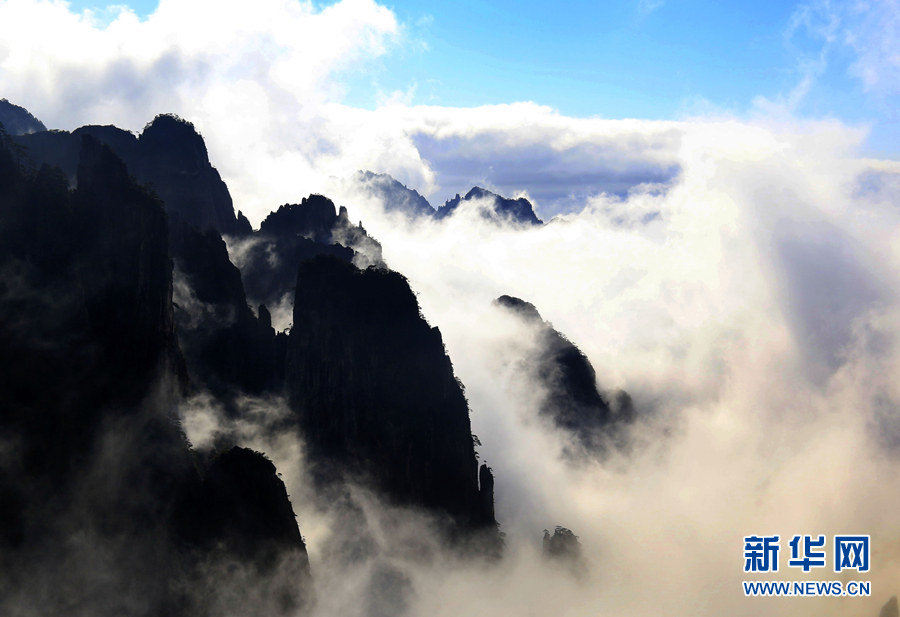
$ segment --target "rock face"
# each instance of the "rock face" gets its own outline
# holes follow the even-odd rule
[[[359,171],[351,177],[350,181],[359,188],[367,195],[381,201],[386,211],[399,212],[414,218],[422,216],[429,217],[434,215],[436,211],[427,200],[416,191],[408,188],[387,174],[376,174],[370,171]]]
[[[263,556],[265,561],[273,561],[282,546],[289,546],[305,554],[305,549],[284,484],[277,476],[274,465],[261,454],[244,448],[234,447],[216,457],[203,479],[204,505],[209,511],[204,532],[212,544],[224,543],[232,553],[249,557]]]
[[[315,599],[306,547],[298,529],[293,510],[284,485],[271,462],[263,454],[247,449],[234,447],[217,454],[182,510],[180,533],[203,557],[188,583],[193,589],[186,614],[231,615],[236,613],[291,616],[307,614],[314,607]]]
[[[10,137],[0,130],[0,492],[1,614],[39,602],[48,612],[65,613],[77,605],[97,614],[209,614],[211,600],[222,594],[221,579],[207,576],[211,567],[238,560],[265,577],[267,570],[291,563],[299,590],[309,577],[304,548],[285,492],[269,463],[246,451],[223,455],[207,471],[199,467],[171,415],[174,402],[188,382],[177,340],[167,218],[161,202],[132,179],[124,163],[106,146],[87,135],[83,136],[77,170],[78,189],[70,192],[65,172],[45,166],[31,176],[15,163]],[[304,605],[292,590],[271,614]]]
[[[373,482],[399,503],[420,505],[449,514],[458,530],[495,529],[492,495],[479,494],[478,471],[466,398],[444,350],[440,332],[422,319],[417,302],[405,279],[396,272],[371,268],[363,271],[333,257],[319,257],[301,264],[298,274],[293,326],[288,345],[287,379],[291,405],[316,456],[372,478]],[[489,470],[482,469],[482,485],[485,491],[493,489]]]
[[[222,582],[245,586],[249,575],[253,584],[263,588],[262,603],[254,602],[249,609],[260,614],[291,615],[302,614],[313,606],[314,600],[308,556],[287,492],[272,463],[260,453],[237,446],[218,454],[205,474],[198,494],[197,529],[192,530],[200,545],[221,561],[233,561],[243,571],[231,581],[227,574]],[[222,614],[234,614],[234,605],[226,607]]]
[[[5,567],[14,582],[35,576],[54,590],[42,605],[50,607],[108,593],[112,602],[119,597],[113,587],[123,581],[151,599],[158,611],[177,601],[165,569],[154,567],[172,556],[159,540],[170,530],[171,513],[190,474],[189,455],[177,431],[158,407],[142,405],[156,383],[172,369],[179,374],[170,299],[171,269],[167,254],[166,220],[160,204],[130,181],[123,164],[96,141],[85,139],[79,170],[81,189],[71,194],[63,175],[44,166],[33,178],[11,169],[9,150],[0,147],[0,167],[4,167],[0,200],[2,245],[0,291],[0,423],[5,447],[16,445],[0,464]],[[84,580],[79,568],[87,554],[58,540],[80,533],[92,547],[105,547],[113,560],[124,557],[115,545],[126,537],[149,569],[123,568],[117,581]],[[59,564],[68,562],[74,567],[60,571]]]
[[[275,388],[283,374],[283,359],[277,369],[276,336],[270,325],[262,327],[247,303],[240,272],[231,262],[221,233],[242,237],[252,233],[249,223],[239,214],[235,217],[231,198],[217,171],[210,165],[204,141],[191,124],[171,115],[160,115],[148,124],[139,137],[112,126],[86,126],[72,132],[52,131],[18,137],[33,160],[59,166],[75,186],[81,181],[77,173],[78,150],[74,144],[88,135],[107,145],[122,157],[138,181],[151,184],[151,192],[164,203],[168,214],[169,255],[175,260],[175,314],[178,324],[178,336],[195,388],[207,389],[221,397],[229,398],[238,390],[255,394]]]
[[[324,196],[318,195],[312,195],[308,198],[304,198],[300,204],[286,204],[271,213],[260,225],[260,231],[270,236],[279,237],[301,236],[323,244],[331,241],[332,229],[337,221],[338,214],[333,202]]]
[[[575,436],[585,453],[600,453],[605,449],[606,443],[623,423],[632,422],[634,415],[634,409],[629,395],[623,391],[612,393],[612,406],[598,389],[595,371],[586,356],[571,342],[542,319],[535,306],[520,299],[509,296],[502,296],[494,301],[494,305],[505,310],[535,329],[537,346],[525,363],[533,378],[541,384],[547,393],[541,405],[541,413],[560,427]]]
[[[457,194],[454,198],[449,200],[436,211],[435,218],[441,219],[451,215],[463,202],[474,201],[481,201],[484,208],[480,211],[483,219],[497,223],[505,221],[525,225],[542,225],[543,223],[535,214],[532,204],[526,198],[520,198],[513,200],[507,199],[479,187],[474,187],[462,198]]]
[[[574,577],[580,578],[587,574],[587,564],[583,556],[582,548],[577,536],[571,530],[557,525],[552,537],[546,528],[543,532],[543,558],[549,561],[567,568]]]
[[[19,106],[12,104],[5,98],[0,100],[0,124],[2,124],[9,135],[21,135],[43,131],[47,130],[44,124],[25,109]]]
[[[319,255],[330,255],[363,267],[371,265],[384,266],[381,245],[369,236],[361,225],[355,226],[350,223],[346,208],[337,209],[331,200],[321,195],[311,195],[297,204],[287,204],[280,207],[263,220],[259,230],[239,243],[236,248],[242,273],[247,284],[247,296],[255,304],[263,303],[270,307],[292,303],[297,271],[301,262]]]
[[[161,375],[174,373],[181,381],[185,377],[175,336],[171,299],[172,288],[165,215],[159,203],[131,181],[123,164],[105,146],[85,137],[78,171],[81,188],[70,194],[62,174],[45,166],[32,179],[8,170],[11,180],[2,201],[3,281],[4,332],[7,338],[2,353],[3,376],[10,388],[3,388],[4,411],[25,413],[20,420],[33,425],[36,432],[60,432],[51,439],[89,442],[98,406],[132,405],[142,400]],[[50,443],[44,461],[66,456],[66,448],[53,448]],[[57,422],[51,419],[55,413],[61,414]]]
[[[480,509],[482,513],[482,518],[486,521],[495,522],[494,501],[494,479],[492,471],[487,465],[482,464],[479,473],[479,493]]]
[[[29,154],[38,166],[44,163],[60,167],[73,181],[80,140],[85,133],[109,146],[126,164],[139,183],[152,184],[157,194],[164,202],[168,211],[178,213],[186,222],[203,230],[214,229],[225,235],[239,235],[251,232],[249,223],[239,214],[236,218],[230,195],[218,172],[210,163],[204,141],[191,124],[172,115],[160,115],[147,125],[139,137],[112,126],[84,126],[71,133],[64,131],[48,131],[22,135],[16,140],[28,148]]]
[[[225,235],[246,233],[250,231],[245,219],[243,224],[236,218],[231,197],[219,174],[209,161],[205,143],[192,124],[171,115],[160,115],[145,127],[138,140],[135,174],[139,181],[153,184],[161,198],[170,210],[178,213],[185,221],[203,230],[214,229]]]
[[[258,394],[278,388],[281,382],[279,376],[283,374],[283,352],[279,363],[276,348],[276,334],[265,306],[259,307],[259,319],[247,304],[240,271],[230,261],[226,244],[215,229],[203,232],[173,214],[170,220],[171,254],[175,263],[175,312],[180,343],[197,390],[207,390],[226,402],[240,393]]]

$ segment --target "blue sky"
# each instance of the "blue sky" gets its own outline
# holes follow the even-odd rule
[[[561,7],[547,3],[467,2],[453,7],[431,10],[431,22],[415,29],[430,48],[428,52],[404,59],[399,70],[383,78],[396,82],[407,73],[419,80],[423,98],[433,95],[446,104],[467,106],[484,102],[495,103],[513,100],[529,100],[553,106],[568,115],[661,119],[673,117],[687,100],[703,97],[729,102],[742,100],[774,81],[786,80],[775,68],[781,62],[778,28],[791,14],[774,6],[753,16],[730,9],[663,5],[649,11],[629,2],[604,7],[599,3],[573,3]],[[412,4],[394,6],[399,18],[415,23],[416,14],[428,7]],[[429,75],[439,82],[430,87]],[[744,74],[735,80],[735,70]]]
[[[850,30],[839,25],[828,44],[828,35],[814,31],[826,18],[820,14],[841,3],[819,3],[812,27],[795,24],[805,5],[780,2],[702,2],[690,0],[563,3],[464,0],[455,3],[397,2],[386,4],[406,29],[406,44],[372,64],[344,75],[345,104],[372,110],[394,91],[412,92],[410,103],[463,107],[528,100],[558,109],[562,114],[575,117],[674,119],[696,113],[722,111],[743,115],[753,113],[757,97],[784,103],[806,76],[811,77],[808,89],[790,107],[794,116],[815,118],[834,117],[852,124],[866,123],[874,126],[868,144],[869,154],[897,158],[900,153],[900,124],[893,110],[896,92],[871,92],[851,70],[859,54],[844,42]],[[128,5],[141,16],[154,11],[157,2],[135,0]],[[106,3],[73,1],[73,9],[98,8]]]

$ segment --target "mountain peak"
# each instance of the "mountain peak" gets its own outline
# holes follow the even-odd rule
[[[540,406],[540,413],[553,421],[556,426],[570,432],[580,444],[580,449],[568,450],[567,455],[577,458],[583,454],[602,457],[609,443],[614,443],[620,427],[632,421],[634,413],[631,397],[622,390],[604,394],[598,389],[595,370],[585,354],[573,343],[542,317],[534,305],[518,298],[505,295],[493,300],[493,305],[504,309],[534,329],[536,335],[535,344],[526,362],[533,372],[530,378],[545,385],[546,397]]]
[[[299,204],[285,204],[269,214],[261,223],[259,231],[272,235],[297,235],[311,238],[320,242],[328,242],[331,237],[332,229],[339,215],[335,205],[331,199],[319,194],[312,194],[308,197],[304,197]]]
[[[209,163],[208,153],[203,139],[192,123],[174,114],[160,114],[144,127],[139,139],[142,145],[152,150],[164,151],[166,157],[173,157],[190,167]]]
[[[385,210],[389,212],[401,212],[411,217],[426,216],[434,216],[435,210],[427,200],[415,190],[410,189],[388,174],[380,174],[369,171],[359,170],[352,176],[351,181],[360,187],[369,196],[380,200]]]
[[[7,132],[11,135],[20,135],[33,133],[47,130],[44,124],[24,108],[16,105],[5,99],[0,99],[0,120]]]
[[[542,225],[543,221],[536,216],[533,206],[526,198],[522,197],[514,199],[508,199],[475,185],[462,199],[458,193],[455,197],[447,201],[437,212],[436,218],[440,219],[451,215],[463,201],[476,201],[489,202],[486,210],[482,211],[482,217],[493,222],[509,221],[520,224]]]
[[[492,304],[503,307],[512,311],[516,314],[528,321],[536,321],[542,323],[543,319],[534,304],[525,301],[518,298],[507,295],[503,295],[494,300]]]
[[[498,198],[498,195],[490,191],[477,186],[475,186],[465,195],[464,199],[468,200],[473,199]]]

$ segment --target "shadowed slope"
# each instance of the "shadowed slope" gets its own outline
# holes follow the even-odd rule
[[[399,503],[424,506],[450,515],[458,530],[494,529],[492,496],[479,493],[478,471],[467,402],[444,349],[440,332],[426,323],[406,280],[396,272],[371,268],[363,271],[334,258],[320,257],[301,264],[298,274],[293,326],[289,342],[287,378],[291,404],[314,453],[367,475]],[[484,481],[481,489],[492,492],[492,482]]]
[[[613,394],[613,405],[603,396],[597,386],[596,374],[589,360],[578,348],[543,319],[533,304],[510,296],[502,296],[494,301],[494,305],[505,309],[537,331],[537,346],[532,355],[525,360],[528,371],[544,388],[547,394],[541,403],[541,414],[552,420],[555,425],[571,433],[587,453],[598,454],[603,452],[607,440],[614,435],[620,425],[632,421],[634,414],[630,396],[622,390]]]
[[[284,490],[270,467],[244,455],[228,467],[225,477],[253,477],[254,492],[230,492],[229,508],[221,508],[217,464],[202,481],[183,435],[171,418],[178,391],[186,386],[186,376],[175,336],[167,222],[161,202],[133,181],[123,163],[105,146],[88,136],[83,137],[76,192],[69,192],[63,172],[44,166],[34,177],[21,172],[10,153],[8,137],[0,131],[0,502],[0,612],[12,614],[22,605],[60,614],[207,615],[211,609],[210,599],[222,594],[221,579],[209,580],[211,595],[197,594],[195,585],[209,566],[236,560],[249,566],[304,551]],[[258,552],[260,534],[272,536],[265,555]],[[295,583],[302,583],[309,571],[299,568]]]
[[[507,199],[479,187],[473,187],[462,199],[458,194],[438,209],[435,216],[438,220],[451,215],[464,202],[481,202],[482,207],[481,214],[482,218],[496,223],[503,222],[509,222],[528,225],[540,225],[544,224],[535,214],[532,204],[526,198]]]

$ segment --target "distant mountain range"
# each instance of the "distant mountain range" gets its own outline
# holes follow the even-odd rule
[[[430,203],[416,191],[408,188],[387,174],[378,174],[368,171],[359,171],[350,178],[351,184],[360,189],[368,196],[380,200],[386,211],[402,213],[412,218],[429,217],[440,220],[452,215],[461,206],[471,205],[479,208],[479,214],[483,219],[497,223],[502,222],[525,225],[540,225],[544,224],[536,215],[532,204],[526,198],[508,199],[476,186],[463,197],[458,194],[436,210],[432,207]]]

